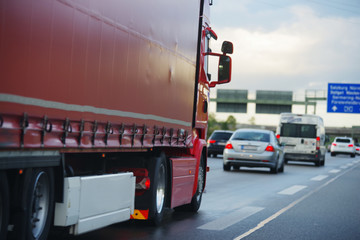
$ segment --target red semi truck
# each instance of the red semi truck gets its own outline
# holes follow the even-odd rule
[[[19,239],[46,239],[51,226],[68,229],[70,234],[80,234],[118,222],[134,219],[148,219],[157,224],[161,223],[165,208],[194,211],[199,209],[206,179],[207,163],[206,139],[209,97],[209,88],[231,81],[231,58],[225,54],[232,53],[232,43],[224,41],[221,53],[212,53],[209,47],[209,39],[218,37],[210,27],[209,10],[212,0],[154,1],[126,0],[0,0],[0,200],[0,240],[12,235]],[[218,59],[218,79],[211,81],[208,69],[209,58]]]

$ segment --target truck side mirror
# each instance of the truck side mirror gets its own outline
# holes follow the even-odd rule
[[[227,53],[229,54],[233,53],[233,46],[232,42],[224,41],[222,45],[221,52],[222,50],[223,54],[209,52],[204,54],[220,58],[219,59],[218,68],[218,77],[217,81],[213,81],[209,83],[209,87],[214,87],[218,84],[222,84],[229,83],[231,80],[231,70],[232,62],[231,57],[226,55]]]
[[[222,44],[222,46],[221,50],[224,54],[229,53],[227,54],[232,54],[233,52],[233,45],[232,43],[228,41],[224,41]]]
[[[231,59],[229,56],[223,55],[219,57],[218,74],[218,82],[217,84],[227,83],[230,82],[231,78]]]

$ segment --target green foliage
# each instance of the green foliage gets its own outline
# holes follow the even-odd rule
[[[208,118],[208,127],[207,138],[209,138],[213,131],[216,130],[232,130],[232,131],[236,130],[236,120],[234,116],[230,115],[227,119],[226,121],[217,121],[215,117],[215,114],[211,113]]]

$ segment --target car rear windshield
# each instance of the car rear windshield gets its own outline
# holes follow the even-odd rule
[[[281,129],[281,131],[280,136],[285,137],[305,138],[316,138],[316,125],[304,124],[297,124],[283,123]]]
[[[227,140],[231,137],[232,133],[222,132],[214,132],[210,139],[215,140]]]
[[[336,142],[343,143],[349,143],[352,141],[349,139],[338,138],[337,140],[336,138]]]
[[[240,140],[253,141],[270,142],[270,134],[267,133],[257,132],[240,131],[235,133],[231,140]]]

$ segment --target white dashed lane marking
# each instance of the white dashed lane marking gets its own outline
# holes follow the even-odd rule
[[[222,217],[198,227],[198,229],[209,230],[213,230],[220,231],[235,224],[260,211],[264,209],[265,208],[259,207],[254,207],[248,206],[250,207],[245,207],[238,210],[230,214],[223,217]]]
[[[283,190],[283,191],[278,192],[278,194],[287,195],[292,195],[306,188],[308,186],[300,185],[295,185],[293,186],[288,188]]]
[[[329,173],[337,173],[341,171],[342,170],[336,169],[332,169],[334,170],[330,170]]]
[[[328,177],[328,175],[319,175],[310,179],[313,181],[321,181]]]

